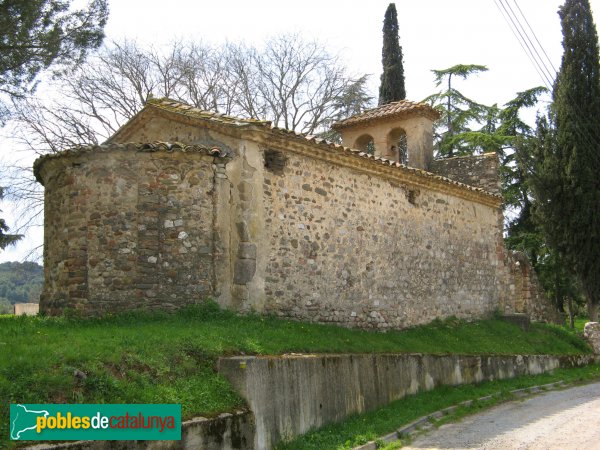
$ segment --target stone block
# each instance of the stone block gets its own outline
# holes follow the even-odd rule
[[[256,271],[256,261],[253,259],[239,259],[235,261],[234,274],[234,284],[246,284],[252,280]]]
[[[257,253],[257,249],[255,244],[244,242],[243,242],[239,244],[238,249],[238,258],[243,259],[256,259]]]
[[[589,343],[593,350],[596,355],[600,355],[600,322],[587,322],[584,327],[584,336]]]

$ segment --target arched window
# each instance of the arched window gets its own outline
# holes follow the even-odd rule
[[[405,130],[401,128],[393,128],[388,135],[388,152],[390,155],[394,154],[393,160],[394,159],[404,164],[408,164],[408,155],[407,138]]]
[[[365,152],[370,154],[374,154],[375,149],[373,137],[367,134],[362,135],[355,141],[354,148]]]

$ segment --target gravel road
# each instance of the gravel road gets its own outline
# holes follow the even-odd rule
[[[589,450],[600,449],[600,382],[558,391],[550,392],[522,401],[514,401],[497,406],[485,412],[464,418],[461,422],[444,425],[438,429],[417,437],[410,446],[402,449],[445,449],[494,449],[545,450],[549,449],[572,450]]]

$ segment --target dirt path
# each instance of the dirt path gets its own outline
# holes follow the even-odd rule
[[[572,449],[591,450],[600,449],[600,382],[561,391],[550,392],[522,401],[516,401],[500,405],[482,413],[464,418],[461,422],[442,426],[438,429],[416,438],[411,445],[402,449],[456,449],[502,449],[537,450],[558,449],[563,450]]]

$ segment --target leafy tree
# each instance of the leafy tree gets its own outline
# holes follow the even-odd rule
[[[40,295],[43,283],[43,268],[35,262],[7,262],[0,264],[0,300],[5,299],[11,305],[15,303],[32,302],[37,303]]]
[[[72,67],[82,62],[89,50],[99,47],[104,37],[103,29],[108,17],[107,0],[92,0],[86,9],[69,11],[71,0],[2,0],[0,4],[0,91],[5,99],[0,99],[0,120],[5,119],[8,113],[7,96],[13,101],[23,98],[36,88],[35,80],[41,72],[51,67],[58,68]]]
[[[383,37],[382,60],[383,69],[379,91],[379,105],[383,105],[389,103],[405,99],[406,97],[402,49],[399,43],[399,31],[396,8],[394,3],[390,3],[385,14],[383,29]]]
[[[446,81],[447,89],[434,94],[424,100],[430,102],[434,108],[440,112],[441,118],[436,123],[434,131],[435,146],[438,157],[449,157],[473,154],[492,145],[497,147],[498,141],[490,142],[492,135],[493,112],[486,106],[468,98],[451,85],[453,77],[467,78],[471,75],[486,71],[487,67],[480,65],[467,65],[460,64],[441,70],[433,70],[436,86],[440,86]],[[481,130],[474,128],[478,125],[482,126]]]
[[[0,297],[0,314],[12,314],[14,310],[14,308],[12,304],[5,298]]]
[[[538,137],[532,157],[534,164],[531,179],[531,184],[538,202],[536,212],[549,243],[578,277],[586,297],[590,319],[597,320],[600,297],[600,240],[598,234],[600,227],[600,140],[600,67],[598,39],[588,0],[567,0],[559,11],[562,26],[564,51],[559,72],[553,90],[553,101],[548,118],[538,120]]]
[[[17,234],[8,234],[9,228],[6,223],[4,219],[0,218],[0,249],[4,249],[8,246],[14,244],[24,236]],[[4,195],[4,188],[0,187],[0,199],[2,199]]]
[[[451,80],[454,75],[459,75],[463,78],[480,70],[482,66],[457,65],[451,68],[434,72],[439,86],[448,78],[448,90],[428,97],[444,115],[437,127],[437,140],[438,156],[467,155],[493,151],[497,153],[501,166],[501,176],[504,205],[508,213],[506,246],[510,249],[524,252],[532,264],[544,289],[559,311],[563,311],[565,303],[569,303],[569,313],[574,312],[573,302],[577,303],[580,297],[578,284],[566,268],[563,260],[548,244],[539,226],[532,215],[536,199],[528,182],[528,174],[531,170],[531,146],[534,139],[534,130],[519,117],[522,109],[536,106],[539,96],[547,90],[542,87],[536,87],[519,93],[502,107],[494,105],[489,107],[466,98],[452,87]]]
[[[500,158],[503,194],[506,207],[521,211],[519,217],[513,222],[512,226],[520,226],[520,222],[524,223],[525,228],[529,231],[533,231],[531,219],[531,190],[526,180],[526,172],[528,168],[528,150],[527,143],[529,138],[533,137],[534,131],[529,125],[522,120],[519,114],[522,109],[533,107],[537,104],[539,96],[547,91],[545,87],[536,87],[522,92],[518,92],[515,98],[506,103],[503,109],[499,110],[497,115],[499,123],[495,131],[498,141],[503,144],[496,150]],[[530,259],[533,265],[536,259],[530,253]]]

